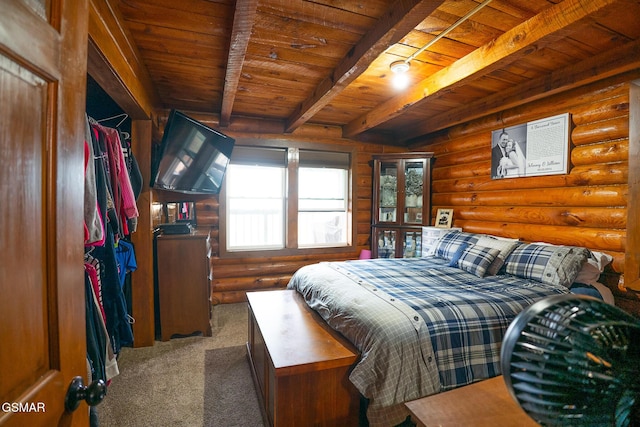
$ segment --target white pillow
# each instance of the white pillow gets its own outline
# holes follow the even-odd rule
[[[590,251],[591,253],[590,257],[588,260],[592,259],[597,266],[600,272],[603,272],[605,267],[613,261],[613,257],[610,255],[605,253],[594,251]]]
[[[589,250],[590,254],[583,266],[574,280],[574,282],[580,283],[591,284],[597,283],[602,272],[607,265],[613,261],[613,257],[605,253]]]

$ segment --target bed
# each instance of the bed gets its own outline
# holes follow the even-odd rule
[[[330,326],[351,341],[361,353],[348,378],[368,401],[367,417],[371,426],[390,426],[400,424],[408,414],[404,402],[464,385],[500,374],[499,355],[504,331],[519,312],[536,301],[551,295],[568,293],[582,267],[591,256],[591,252],[585,248],[525,243],[483,235],[453,231],[441,237],[432,255],[421,258],[359,260],[340,262],[325,262],[303,267],[294,274],[288,286],[301,294],[308,305],[320,315]]]

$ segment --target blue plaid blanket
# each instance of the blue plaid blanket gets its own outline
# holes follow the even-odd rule
[[[368,417],[371,425],[395,425],[403,420],[403,402],[467,384],[500,374],[500,348],[504,333],[517,314],[536,301],[550,295],[569,292],[563,287],[504,275],[481,278],[448,265],[448,261],[434,257],[421,258],[364,260],[322,263],[303,267],[292,277],[289,287],[301,293],[309,305],[323,317],[329,325],[349,339],[362,353],[349,379],[370,402]]]

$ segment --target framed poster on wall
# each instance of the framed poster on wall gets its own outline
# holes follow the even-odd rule
[[[559,115],[493,131],[492,132],[492,152],[491,175],[492,179],[561,174],[566,174],[568,170],[569,154],[569,147],[570,117],[568,113]]]

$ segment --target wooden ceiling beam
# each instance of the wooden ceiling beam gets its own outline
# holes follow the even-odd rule
[[[528,103],[565,91],[606,78],[640,69],[640,40],[624,45],[620,47],[586,59],[580,62],[555,71],[546,76],[535,79],[504,91],[431,117],[417,125],[404,130],[398,137],[402,141],[407,141],[424,135],[491,114]]]
[[[532,49],[537,49],[551,42],[554,37],[550,37],[605,7],[616,2],[616,0],[566,0],[544,10],[537,15],[508,31],[494,40],[470,53],[459,60],[428,77],[412,87],[410,91],[397,96],[381,104],[369,112],[352,121],[343,127],[343,137],[352,137],[400,115],[408,109],[421,104],[437,93],[460,86],[467,80],[485,75],[506,64],[516,61]]]
[[[258,0],[237,0],[231,37],[225,78],[220,118],[220,126],[227,127],[230,123],[233,106],[236,96],[240,77],[247,49],[256,15]]]
[[[388,48],[402,39],[430,14],[442,4],[445,0],[398,0],[379,21],[374,29],[366,34],[360,41],[341,61],[331,74],[320,83],[306,100],[299,104],[291,116],[287,119],[286,132],[290,133],[307,121],[326,105],[367,69],[372,62]]]

